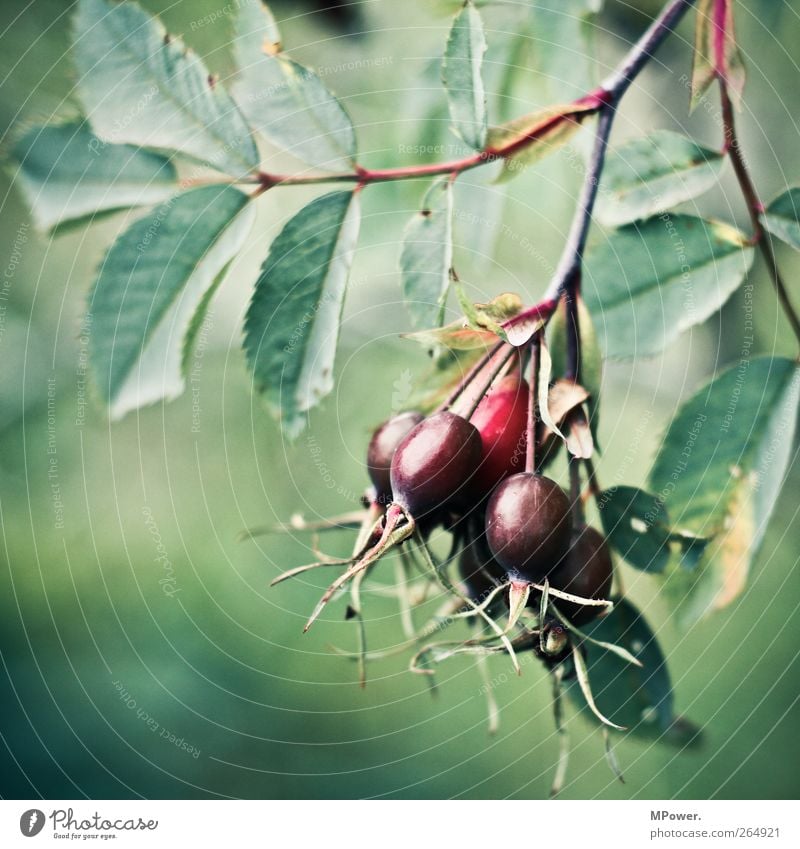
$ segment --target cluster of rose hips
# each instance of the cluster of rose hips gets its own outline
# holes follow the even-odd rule
[[[306,631],[330,599],[351,580],[358,579],[390,549],[408,544],[423,549],[433,577],[474,615],[493,625],[488,640],[500,639],[510,648],[509,632],[515,624],[522,632],[512,634],[515,647],[530,647],[552,667],[571,656],[569,633],[607,609],[612,580],[612,558],[603,536],[585,523],[580,491],[568,495],[556,481],[542,474],[542,467],[552,461],[561,442],[544,426],[538,409],[538,358],[535,343],[526,354],[501,343],[480,362],[438,409],[426,416],[416,411],[401,412],[378,426],[369,442],[366,465],[372,485],[367,494],[367,519],[352,558],[343,562],[347,567],[325,592],[306,626]],[[426,542],[436,528],[445,528],[452,536],[452,553],[444,564],[435,563]],[[502,613],[504,600],[509,623],[502,629],[492,616]],[[526,612],[535,619],[536,628],[525,627],[519,618]],[[276,582],[317,564],[282,574]],[[447,573],[451,563],[458,568],[455,579]],[[529,367],[533,389],[523,375]]]

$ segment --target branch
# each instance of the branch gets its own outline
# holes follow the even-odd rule
[[[542,301],[515,317],[514,322],[523,322],[546,313],[543,320],[548,321],[565,292],[577,294],[584,251],[605,158],[606,151],[618,104],[634,80],[652,58],[654,52],[669,35],[696,0],[671,0],[627,54],[618,68],[601,87],[604,97],[600,107],[594,147],[588,164],[578,204],[560,261]]]
[[[725,142],[724,149],[730,159],[750,217],[753,229],[753,241],[758,247],[766,262],[768,272],[780,304],[790,324],[795,337],[800,345],[800,320],[790,300],[787,289],[779,270],[770,235],[765,230],[761,222],[760,216],[764,209],[746,164],[737,135],[733,108],[726,80],[718,74]]]
[[[309,185],[332,183],[355,183],[361,186],[369,184],[443,175],[454,177],[464,172],[483,165],[502,160],[533,143],[561,124],[570,121],[580,121],[599,110],[606,101],[605,89],[599,88],[573,101],[568,108],[539,125],[531,132],[512,138],[498,147],[491,146],[462,158],[441,163],[372,170],[356,166],[355,171],[338,174],[284,175],[261,172],[249,182],[259,182],[261,192],[278,186]]]
[[[331,183],[355,183],[360,185],[450,174],[455,176],[468,170],[502,159],[528,146],[556,126],[567,121],[579,121],[592,114],[605,111],[620,99],[631,83],[650,59],[653,52],[673,29],[682,16],[696,0],[672,0],[655,20],[604,84],[599,88],[573,101],[571,109],[557,115],[531,133],[511,140],[497,148],[489,147],[463,158],[440,163],[372,170],[357,166],[353,172],[337,174],[305,175],[285,175],[261,172],[251,181],[259,183],[260,193],[276,186],[307,185]]]

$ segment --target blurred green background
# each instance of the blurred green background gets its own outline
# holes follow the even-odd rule
[[[490,659],[503,721],[498,735],[487,737],[480,679],[472,661],[456,659],[441,667],[439,694],[432,698],[423,680],[407,672],[407,655],[372,664],[367,690],[358,688],[354,664],[330,652],[331,643],[353,648],[356,637],[339,601],[305,637],[301,628],[324,583],[325,574],[269,590],[274,574],[313,558],[308,536],[273,536],[242,544],[235,539],[243,527],[284,520],[299,509],[310,517],[352,510],[365,483],[362,457],[371,428],[420,383],[426,369],[425,353],[398,337],[408,326],[399,298],[396,262],[400,229],[419,202],[422,185],[382,185],[364,193],[365,219],[341,339],[336,389],[295,444],[286,443],[253,394],[240,349],[240,323],[256,270],[280,224],[312,194],[281,189],[264,197],[251,241],[219,292],[194,362],[196,379],[181,400],[141,411],[112,426],[92,400],[81,406],[86,349],[80,319],[94,269],[125,216],[52,239],[35,233],[8,169],[2,176],[0,390],[0,606],[0,794],[6,797],[546,797],[557,755],[547,675],[532,661],[516,679],[504,657]],[[800,775],[798,508],[799,469],[794,465],[745,595],[725,612],[688,630],[676,627],[652,580],[622,566],[627,589],[655,628],[672,669],[678,708],[705,728],[705,747],[685,752],[648,742],[623,740],[616,749],[628,783],[617,784],[603,762],[601,734],[570,710],[574,752],[565,798],[797,798]],[[414,144],[442,145],[432,158],[452,158],[437,67],[448,24],[446,3],[370,1],[321,14],[300,2],[273,6],[293,55],[316,68],[351,111],[368,165],[415,162]],[[476,300],[511,289],[531,300],[542,290],[564,239],[580,175],[563,152],[500,189],[475,172],[459,186],[456,263]],[[643,483],[663,428],[679,400],[742,349],[742,304],[735,297],[722,312],[656,360],[608,365],[604,379],[600,479]],[[737,4],[739,34],[750,75],[741,122],[744,150],[766,198],[800,177],[798,57],[800,2],[744,0]],[[598,65],[588,63],[577,44],[555,51],[545,31],[516,41],[523,4],[490,4],[483,9],[491,46],[486,69],[496,119],[573,95],[606,72],[659,6],[658,2],[608,3],[593,33]],[[4,147],[20,127],[74,113],[67,3],[2,4],[0,123]],[[689,70],[692,24],[687,20],[625,100],[614,141],[661,127],[682,130],[713,146],[720,140],[716,105],[687,116],[688,92],[678,79]],[[148,0],[146,4],[224,77],[232,68],[226,44],[235,3]],[[392,563],[386,562],[367,586],[365,602],[371,646],[389,646],[402,638],[395,603],[373,589],[393,581]],[[755,265],[757,350],[793,354],[793,344],[759,263]],[[731,174],[698,208],[747,226]],[[796,298],[800,261],[781,247],[779,259]],[[323,541],[330,553],[345,554],[352,541],[345,532]],[[265,149],[266,167],[292,169],[292,161]],[[550,77],[534,68],[550,55]]]

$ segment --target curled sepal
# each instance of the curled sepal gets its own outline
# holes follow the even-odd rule
[[[561,613],[555,605],[551,605],[551,610],[558,620],[570,631],[582,640],[586,641],[615,654],[626,662],[641,668],[643,665],[636,657],[623,647],[609,642],[597,640],[587,634],[570,622],[568,618]]]
[[[397,504],[392,504],[387,511],[386,516],[378,522],[376,529],[382,522],[382,531],[379,541],[353,558],[350,567],[336,579],[327,589],[313,611],[304,628],[304,633],[308,631],[329,601],[339,589],[361,572],[365,571],[376,562],[390,549],[406,540],[414,533],[415,523],[412,517],[404,508]]]
[[[522,612],[524,611],[530,595],[530,584],[525,581],[511,581],[509,585],[509,611],[507,629],[511,629],[517,622]]]
[[[626,727],[618,725],[604,716],[596,706],[592,692],[587,669],[585,661],[578,647],[572,646],[572,653],[577,679],[581,690],[588,706],[592,712],[602,723],[618,730],[625,731]]]
[[[365,688],[367,679],[366,673],[367,653],[366,629],[362,609],[360,590],[366,572],[361,570],[352,581],[350,591],[350,601],[347,611],[347,618],[355,619],[357,627],[358,647],[358,677],[361,688]]]
[[[476,659],[476,663],[481,679],[481,691],[485,696],[487,715],[487,731],[490,736],[494,736],[498,732],[500,724],[500,714],[498,705],[493,692],[493,685],[489,675],[489,670],[486,655],[479,655]]]
[[[563,666],[559,665],[552,669],[553,699],[553,716],[559,742],[559,756],[556,770],[550,790],[550,797],[554,798],[559,794],[564,785],[568,766],[570,751],[569,733],[565,721],[563,704],[564,700],[562,682],[564,671]]]
[[[240,542],[275,533],[309,532],[316,533],[326,531],[361,527],[369,511],[365,510],[359,510],[319,520],[306,520],[301,513],[294,513],[286,523],[275,525],[266,525],[243,529],[237,535],[237,541]]]
[[[621,784],[625,784],[625,780],[615,753],[614,751],[610,733],[607,727],[603,726],[601,729],[603,735],[605,758],[608,765],[615,777]]]
[[[280,574],[270,582],[270,587],[275,586],[287,580],[309,571],[319,568],[329,566],[338,566],[352,564],[352,558],[332,558],[321,560],[290,569]]]
[[[464,604],[475,611],[489,626],[493,632],[500,640],[508,655],[517,674],[521,676],[521,668],[513,646],[506,633],[491,616],[458,590],[448,576],[445,569],[436,565],[425,540],[417,530],[416,537],[425,563],[432,575],[446,591],[457,597]]]
[[[560,590],[558,590],[550,586],[548,590],[550,596],[582,605],[612,608],[615,603],[611,600],[592,598],[586,598],[579,596]],[[543,584],[531,583],[531,587],[543,593],[545,587]]]

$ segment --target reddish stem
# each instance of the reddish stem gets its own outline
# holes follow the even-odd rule
[[[540,333],[536,332],[532,338],[530,348],[530,376],[527,429],[526,436],[526,457],[525,472],[530,473],[536,472],[536,450],[538,417],[537,412],[537,407],[539,383],[540,349]]]
[[[718,74],[725,142],[724,149],[730,159],[748,211],[753,230],[753,242],[757,245],[765,260],[769,276],[777,295],[779,302],[797,340],[800,345],[800,320],[792,304],[784,281],[780,273],[770,236],[765,230],[761,222],[760,216],[764,209],[746,165],[736,130],[734,111],[725,79]]]

